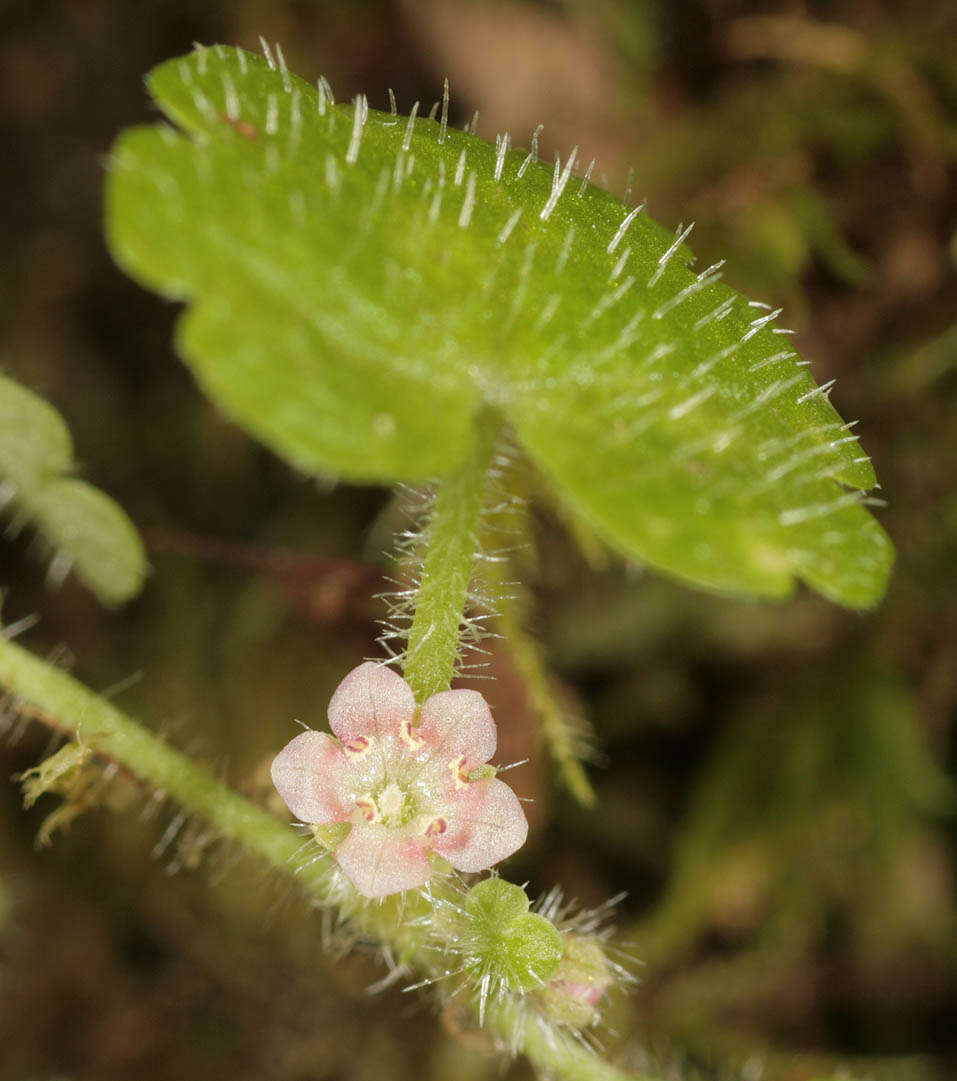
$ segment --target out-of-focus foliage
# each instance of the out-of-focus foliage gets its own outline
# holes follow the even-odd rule
[[[758,22],[742,4],[418,2],[128,5],[107,1],[90,5],[7,4],[0,44],[0,114],[8,169],[3,172],[2,350],[15,378],[42,391],[66,417],[88,474],[118,498],[144,532],[156,572],[137,604],[108,615],[70,581],[49,597],[24,539],[4,542],[5,619],[44,613],[28,645],[73,647],[84,679],[103,689],[142,671],[119,701],[224,767],[245,790],[269,798],[264,766],[301,720],[317,723],[334,684],[371,646],[384,496],[359,488],[316,492],[222,421],[197,393],[168,350],[173,314],[127,282],[111,264],[100,240],[102,160],[120,127],[150,121],[141,72],[199,41],[281,40],[291,69],[328,76],[344,101],[361,91],[384,108],[390,83],[402,109],[438,98],[447,74],[459,129],[481,108],[480,134],[510,130],[520,143],[540,120],[543,157],[576,145],[621,193],[634,166],[633,197],[670,225],[694,219],[701,265],[726,257],[729,282],[786,312],[818,382],[840,377],[832,398],[844,416],[859,417],[889,505],[880,517],[900,552],[885,604],[864,618],[803,594],[783,606],[744,605],[695,594],[634,568],[586,566],[556,521],[541,515],[532,624],[562,687],[588,713],[604,763],[591,771],[597,809],[588,813],[551,788],[525,683],[501,646],[490,656],[503,762],[534,757],[511,777],[528,797],[532,837],[517,873],[542,890],[558,880],[591,904],[627,887],[619,918],[645,960],[636,1002],[618,1004],[613,1024],[634,1066],[686,1078],[800,1081],[849,1075],[861,1081],[947,1081],[955,1072],[954,827],[950,810],[957,704],[957,583],[955,260],[953,4],[928,0],[918,11],[836,0]],[[5,912],[0,993],[21,1008],[0,1013],[4,1076],[199,1076],[492,1078],[497,1066],[425,1012],[410,1013],[410,996],[363,993],[381,973],[356,955],[332,965],[314,920],[287,903],[264,929],[271,888],[224,857],[196,873],[163,874],[196,849],[173,825],[89,812],[38,861],[31,847],[50,800],[23,816],[11,785],[0,809]],[[31,767],[47,739],[25,720],[12,723],[3,752],[6,774]]]
[[[850,934],[866,937],[873,899],[878,896],[917,940],[930,933],[929,944],[943,946],[957,931],[942,895],[913,889],[913,851],[928,820],[952,810],[952,790],[926,748],[911,698],[889,684],[878,668],[849,673],[841,686],[817,677],[797,681],[793,697],[778,707],[743,718],[724,733],[696,787],[676,852],[669,891],[652,916],[647,940],[658,956],[670,958],[690,945],[702,927],[709,924],[734,937],[750,926],[763,925],[763,938],[793,946],[838,903],[851,907]]]
[[[124,602],[140,591],[146,571],[146,560],[141,540],[129,519],[114,501],[91,485],[65,475],[74,467],[72,445],[68,429],[57,412],[35,394],[6,377],[0,376],[0,504],[13,503],[18,528],[31,519],[55,552],[51,573],[60,579],[71,569],[106,605]]]

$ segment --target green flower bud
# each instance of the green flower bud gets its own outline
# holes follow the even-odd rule
[[[529,912],[529,899],[521,888],[497,878],[489,878],[475,885],[466,896],[465,907],[472,920],[473,947],[483,973],[491,976],[493,981],[513,991],[526,992],[541,986],[558,971],[563,951],[562,937],[553,924],[543,917]]]
[[[613,972],[600,943],[597,939],[566,934],[564,955],[553,976],[536,996],[545,1015],[556,1022],[575,1028],[583,1028],[594,1024],[600,1019],[599,1003],[613,980]]]

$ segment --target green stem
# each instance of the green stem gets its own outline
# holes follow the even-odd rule
[[[0,683],[14,698],[18,708],[34,714],[38,720],[67,734],[94,752],[114,762],[178,804],[187,812],[204,819],[221,838],[237,842],[278,871],[293,878],[306,893],[328,907],[329,868],[321,861],[302,861],[302,836],[252,802],[218,781],[205,769],[65,673],[0,636]],[[522,1018],[512,1003],[491,1005],[486,1024],[501,1042],[525,1054],[544,1074],[574,1081],[636,1081],[569,1037],[548,1032],[535,1017]],[[443,972],[444,959],[438,943],[425,944],[420,936],[421,913],[409,911],[409,904],[429,904],[421,894],[398,897],[395,906],[356,904],[347,913],[365,934],[373,935],[389,946],[395,955],[424,975],[434,977]],[[432,895],[442,897],[442,884],[434,881]],[[396,906],[404,901],[404,915]]]
[[[35,708],[40,721],[61,730],[84,746],[128,770],[158,794],[162,794],[214,825],[221,838],[236,841],[257,854],[271,866],[290,873],[295,870],[302,840],[294,832],[253,803],[214,779],[203,766],[184,755],[65,673],[0,636],[0,683],[16,698]],[[302,885],[312,893],[321,890],[327,873],[316,863],[302,872]]]
[[[562,702],[553,685],[539,645],[523,626],[523,595],[520,587],[513,587],[515,595],[502,603],[497,611],[496,627],[509,647],[511,660],[524,681],[530,705],[540,720],[543,736],[561,779],[575,799],[586,808],[594,808],[596,796],[581,760],[581,752],[588,729],[586,721],[570,700]]]
[[[461,626],[479,545],[479,534],[490,466],[501,429],[500,419],[489,410],[477,417],[475,444],[460,468],[440,482],[426,533],[427,548],[405,658],[404,675],[419,702],[449,687],[459,655]]]
[[[569,1033],[543,1026],[534,1016],[522,1019],[512,1003],[500,1007],[487,1018],[487,1023],[507,1041],[514,1044],[516,1027],[520,1033],[520,1050],[533,1064],[541,1076],[547,1078],[558,1077],[573,1081],[661,1081],[646,1075],[637,1075],[611,1064]]]

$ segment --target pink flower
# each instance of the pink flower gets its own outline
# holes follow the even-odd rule
[[[295,816],[309,824],[351,823],[351,830],[335,851],[335,858],[358,892],[368,897],[380,897],[424,885],[433,874],[429,853],[436,852],[463,873],[485,870],[515,852],[526,841],[527,821],[517,797],[507,785],[491,775],[472,780],[471,773],[489,761],[496,748],[496,729],[488,704],[477,691],[451,690],[432,695],[417,712],[412,690],[404,680],[388,668],[368,661],[350,672],[339,685],[328,707],[329,725],[337,738],[310,730],[295,737],[274,760],[271,773],[276,788]]]

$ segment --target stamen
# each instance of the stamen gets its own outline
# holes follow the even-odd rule
[[[446,820],[440,816],[431,820],[424,831],[426,836],[437,836],[445,833],[448,828],[448,824]]]
[[[465,756],[459,756],[449,761],[448,766],[457,790],[463,788],[468,784],[470,780],[468,772],[465,767]]]
[[[407,719],[400,727],[400,737],[405,744],[411,748],[416,749],[425,743],[425,739],[414,731],[412,721]]]
[[[343,743],[344,750],[348,757],[354,759],[359,759],[363,758],[369,754],[371,749],[371,741],[365,737],[360,736]]]

